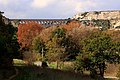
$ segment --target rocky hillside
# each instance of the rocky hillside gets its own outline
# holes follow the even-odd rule
[[[114,10],[112,11],[97,11],[89,12],[85,12],[77,14],[75,16],[74,15],[72,19],[76,19],[81,21],[86,20],[91,20],[89,21],[94,20],[109,20],[110,22],[111,28],[120,28],[120,10]]]
[[[120,17],[120,11],[94,11],[92,12],[86,12],[77,14],[74,16],[72,17],[75,19],[80,18],[78,19],[85,20],[98,19],[110,20],[113,19],[119,19]]]

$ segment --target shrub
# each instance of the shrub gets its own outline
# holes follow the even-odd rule
[[[31,51],[27,51],[23,53],[23,60],[28,61],[28,64],[33,64],[33,62],[42,60],[41,55],[38,53],[36,53]]]

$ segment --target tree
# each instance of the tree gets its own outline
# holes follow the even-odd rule
[[[110,28],[110,24],[109,20],[91,20],[94,22],[94,26],[100,28],[102,30],[106,30]]]
[[[37,52],[41,53],[43,47],[45,50],[45,45],[42,39],[39,38],[41,37],[36,37],[33,41],[33,50],[37,51]]]
[[[76,57],[80,51],[81,45],[78,43],[86,37],[90,35],[89,34],[93,32],[94,31],[93,28],[87,27],[89,28],[83,27],[85,26],[80,26],[80,22],[78,26],[78,21],[74,21],[76,22],[72,21],[74,22],[70,23],[71,25],[68,24],[68,27],[62,27],[66,29],[67,29],[66,35],[63,41],[63,45],[64,43],[63,47],[64,46],[66,51],[68,54],[68,58],[66,59],[71,60],[75,60],[76,58]],[[72,26],[73,24],[73,28]]]
[[[44,61],[44,58],[46,49],[44,48],[46,48],[45,44],[42,39],[39,38],[41,37],[36,37],[33,41],[33,50],[38,53],[40,53],[42,56],[42,61]]]
[[[108,30],[104,32],[109,35],[110,35],[110,36],[114,42],[119,42],[120,40],[120,30]]]
[[[58,62],[60,61],[64,61],[66,56],[65,49],[63,45],[62,47],[62,42],[65,37],[66,31],[65,29],[61,28],[56,28],[52,33],[50,37],[50,40],[47,42],[46,47],[47,51],[46,52],[46,56],[49,62],[50,61],[57,61],[57,68],[58,66]]]
[[[78,52],[79,54],[79,46],[75,43],[77,42],[74,42],[72,38],[70,37],[72,36],[67,35],[67,30],[63,28],[57,28],[54,32],[53,30],[52,37],[52,38],[55,42],[56,40],[56,42],[59,46],[60,47],[64,48],[65,54],[64,58],[65,56],[64,60],[70,60],[74,59],[75,61],[75,56],[76,56]]]
[[[43,62],[46,58],[45,57],[46,49],[46,45],[50,40],[50,39],[52,32],[58,27],[53,26],[52,27],[46,28],[40,32],[40,34],[33,39],[32,44],[32,49],[36,52],[41,54],[42,56],[42,60]]]
[[[82,46],[82,51],[77,58],[80,62],[81,65],[82,63],[82,67],[88,70],[90,70],[91,73],[95,73],[96,75],[98,69],[100,75],[103,77],[104,75],[106,64],[107,63],[115,63],[119,62],[120,57],[119,53],[120,53],[116,48],[117,48],[113,42],[112,41],[112,40],[109,35],[104,34],[106,33],[100,32],[95,32],[81,42]]]
[[[56,26],[53,26],[46,28],[40,32],[40,34],[36,37],[42,39],[43,42],[45,43],[49,41],[50,39],[50,37],[52,33],[57,27]]]
[[[75,20],[71,20],[70,22],[66,24],[61,26],[62,27],[67,30],[69,31],[74,29],[72,28],[77,28],[81,27],[81,26],[80,22]]]
[[[46,51],[46,56],[49,62],[50,61],[55,61],[59,62],[60,61],[64,61],[65,51],[64,47],[63,47],[58,44],[57,45],[56,39],[53,39],[46,44],[47,53]]]
[[[19,51],[19,45],[17,41],[17,35],[16,37],[17,28],[12,26],[10,22],[9,23],[5,23],[2,19],[2,15],[0,15],[0,66],[5,67],[6,67],[12,66],[12,60],[15,56],[19,54],[18,49]]]
[[[77,42],[76,43],[74,39],[73,41],[73,38],[71,36],[67,35],[66,36],[62,42],[62,46],[64,46],[66,54],[66,59],[64,60],[69,61],[71,61],[76,59],[76,57],[78,54],[80,50],[80,47],[78,43]]]
[[[29,22],[26,21],[26,24],[22,24],[19,24],[18,29],[17,36],[18,34],[18,41],[21,45],[21,48],[25,48],[30,49],[32,46],[32,40],[38,35],[39,35],[43,28],[42,25],[38,24],[39,23],[32,22],[29,24],[27,24]]]

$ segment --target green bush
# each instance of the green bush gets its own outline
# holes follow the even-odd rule
[[[74,66],[75,68],[74,62],[62,62],[59,64],[59,68],[62,70],[69,71],[74,71]]]
[[[50,68],[57,69],[57,65],[54,61],[53,63],[50,63],[49,66]]]
[[[27,51],[23,53],[23,60],[28,61],[28,64],[33,64],[33,62],[37,61],[41,61],[42,59],[41,55],[38,53],[30,51]]]

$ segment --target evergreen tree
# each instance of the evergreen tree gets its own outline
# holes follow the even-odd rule
[[[4,22],[2,18],[4,17],[0,14],[0,66],[5,67],[7,67],[12,66],[12,62],[14,57],[20,53],[18,53],[19,47],[19,45],[17,41],[17,35],[16,37],[17,28],[12,26],[10,22],[9,23],[5,23],[5,20]]]

